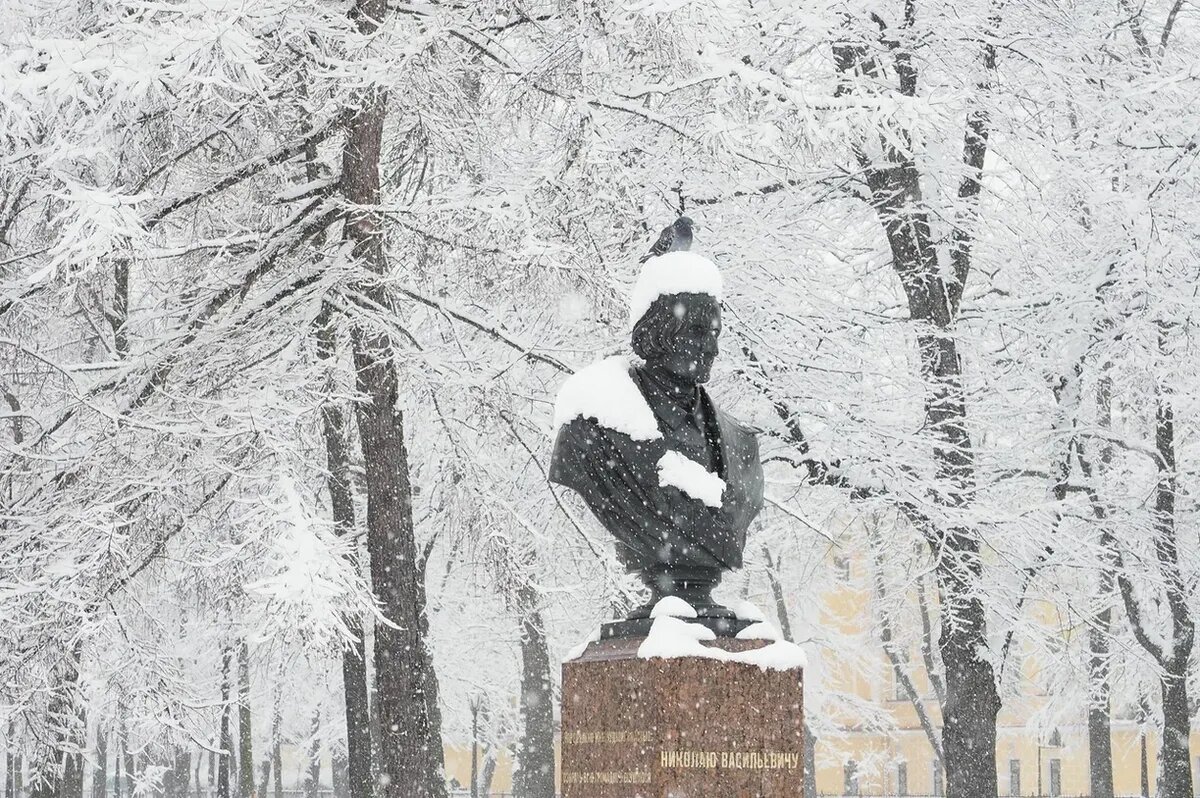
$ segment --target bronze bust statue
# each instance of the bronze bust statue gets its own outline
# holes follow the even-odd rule
[[[631,301],[632,351],[643,362],[635,364],[625,357],[608,358],[578,372],[563,385],[556,407],[557,434],[549,475],[551,481],[574,489],[617,541],[617,556],[630,571],[638,573],[651,592],[649,603],[631,612],[629,619],[647,618],[653,605],[664,596],[678,596],[696,608],[699,621],[727,635],[741,627],[730,610],[715,604],[710,594],[726,571],[741,567],[747,529],[763,505],[763,477],[755,432],[718,409],[704,388],[717,355],[721,328],[720,277],[711,261],[688,252],[669,252],[646,261]],[[639,634],[648,621],[616,631],[605,628],[605,636]]]

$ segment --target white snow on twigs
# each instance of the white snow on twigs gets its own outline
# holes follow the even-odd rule
[[[555,403],[554,422],[555,430],[578,418],[592,418],[603,427],[626,434],[634,440],[650,440],[662,437],[655,418],[640,391],[629,376],[629,360],[623,356],[614,356],[597,362],[581,370],[567,379],[560,390]]]
[[[669,485],[677,488],[689,496],[699,500],[711,507],[718,508],[722,507],[722,496],[726,484],[720,477],[706,469],[698,463],[674,451],[667,450],[657,463],[660,485]]]
[[[676,596],[666,596],[655,603],[650,614],[651,618],[669,617],[682,618],[697,618],[697,612],[692,606],[682,599]]]
[[[755,605],[747,600],[742,599],[733,604],[731,608],[739,620],[754,622],[762,622],[766,620],[764,613]]]
[[[683,251],[667,253],[661,256],[650,258],[643,266],[630,297],[630,326],[635,325],[658,297],[681,293],[707,294],[721,300],[723,289],[723,280],[713,261],[695,253]]]
[[[803,650],[793,643],[776,640],[763,647],[743,652],[730,652],[704,645],[704,641],[716,640],[715,633],[706,627],[671,617],[659,617],[654,620],[650,633],[638,648],[638,657],[643,659],[660,658],[669,659],[685,657],[697,657],[756,666],[764,670],[788,670],[807,667],[807,661]],[[741,638],[746,639],[765,639],[761,638]]]

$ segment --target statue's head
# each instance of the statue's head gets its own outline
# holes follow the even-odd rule
[[[663,369],[684,381],[699,384],[707,382],[714,362],[719,352],[718,341],[721,330],[720,301],[708,293],[683,292],[658,296],[633,327],[631,338],[632,349],[649,367]]]
[[[723,290],[723,282],[716,264],[704,256],[688,251],[672,251],[645,261],[630,296],[631,341],[633,352],[647,362],[648,367],[662,369],[689,383],[698,384],[708,381],[718,350],[718,339],[721,329],[720,303]]]

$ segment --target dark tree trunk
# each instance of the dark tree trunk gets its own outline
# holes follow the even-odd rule
[[[239,767],[238,776],[238,798],[252,798],[254,790],[254,776],[252,746],[253,741],[250,693],[249,654],[247,641],[243,639],[240,644],[238,676],[239,751],[238,756]]]
[[[108,763],[107,736],[102,728],[97,727],[96,734],[96,762],[93,768],[91,797],[96,798],[106,798],[107,794]]]
[[[275,703],[272,723],[273,727],[271,746],[271,767],[274,784],[274,798],[283,798],[281,745],[282,747],[280,697],[277,690],[275,697]],[[266,798],[265,790],[258,798]]]
[[[216,798],[230,798],[230,761],[234,746],[231,730],[231,686],[232,646],[226,645],[222,652],[221,714],[219,735],[221,752],[217,768],[217,777]]]
[[[165,798],[187,798],[189,787],[189,782],[191,770],[191,753],[183,748],[177,747],[174,752],[172,760],[169,764],[169,768],[164,775],[163,792]]]
[[[261,761],[259,773],[259,780],[257,792],[256,794],[257,798],[264,798],[270,785],[270,779],[272,771],[272,762],[270,756]]]
[[[15,756],[12,749],[13,727],[10,723],[7,735],[5,753],[5,785],[4,792],[5,798],[16,798],[15,793]]]
[[[793,643],[793,634],[790,622],[790,616],[779,575],[777,561],[773,559],[770,551],[764,546],[763,550],[767,565],[767,574],[783,639]],[[807,722],[806,712],[803,721],[803,735],[804,777],[803,798],[817,798],[816,781],[815,749],[818,741]]]
[[[1194,623],[1191,615],[1185,581],[1179,563],[1176,518],[1177,480],[1173,406],[1165,388],[1159,384],[1156,389],[1156,448],[1158,453],[1159,475],[1156,490],[1155,521],[1155,547],[1159,566],[1166,583],[1167,602],[1171,612],[1170,650],[1163,650],[1160,659],[1162,664],[1161,689],[1163,724],[1162,744],[1159,751],[1158,786],[1159,798],[1193,798],[1193,786],[1190,762],[1190,724],[1187,680],[1189,663],[1194,641]],[[1164,348],[1165,331],[1160,331],[1160,348]]]
[[[1117,579],[1130,628],[1139,644],[1159,665],[1163,723],[1162,742],[1158,754],[1158,798],[1193,798],[1193,783],[1190,762],[1190,729],[1187,672],[1195,635],[1194,621],[1190,612],[1188,590],[1179,562],[1176,517],[1177,481],[1173,407],[1167,387],[1156,383],[1156,447],[1158,475],[1155,491],[1154,530],[1155,565],[1170,614],[1170,626],[1162,643],[1146,627],[1138,597],[1126,568],[1118,568]],[[1165,350],[1168,327],[1160,323],[1159,336],[1160,353]]]
[[[274,693],[271,728],[271,733],[269,747],[260,767],[260,778],[257,798],[266,798],[268,788],[270,784],[274,765],[280,754],[281,713],[280,700],[280,693],[277,688]],[[275,791],[277,795],[281,795],[281,773],[275,773]]]
[[[130,750],[126,717],[126,710],[123,704],[118,709],[120,720],[120,754],[124,775],[124,786],[126,798],[131,798],[134,794],[135,762],[133,754]]]
[[[518,746],[518,769],[514,775],[513,786],[513,798],[555,798],[555,776],[552,679],[550,661],[542,618],[537,605],[539,595],[531,586],[524,585],[518,589],[517,603],[521,621],[521,687],[520,704],[523,727]]]
[[[1109,648],[1109,637],[1111,625],[1111,608],[1105,608],[1094,618],[1094,625],[1089,631],[1090,658],[1089,663],[1089,697],[1088,720],[1090,779],[1091,798],[1114,798],[1111,738],[1111,715],[1108,674],[1110,653]],[[1102,587],[1102,595],[1111,595],[1111,576],[1107,575],[1109,584],[1106,590]]]
[[[303,798],[317,798],[320,783],[321,755],[321,741],[320,712],[314,712],[311,723],[311,736],[307,753],[308,762],[305,771],[305,776],[303,784]]]
[[[442,745],[437,717],[437,685],[424,635],[425,589],[414,537],[411,483],[393,345],[387,334],[357,326],[352,333],[358,389],[365,399],[355,407],[364,459],[367,496],[367,537],[372,583],[383,613],[391,623],[376,625],[373,651],[380,722],[379,765],[382,798],[445,798]],[[346,128],[341,184],[344,197],[354,209],[345,224],[345,238],[352,247],[352,258],[381,279],[389,273],[379,215],[369,209],[379,202],[381,140],[386,101],[381,90],[372,87],[359,96]],[[372,35],[387,12],[387,0],[357,0],[352,13],[360,34]],[[358,286],[359,292],[382,308],[391,306],[383,284],[373,281]]]
[[[881,135],[882,163],[872,161],[860,149],[855,152],[870,192],[869,201],[883,228],[892,256],[893,266],[905,293],[911,319],[925,331],[917,336],[921,374],[926,386],[924,427],[930,434],[938,484],[933,500],[953,513],[969,506],[975,486],[975,465],[962,380],[962,364],[952,329],[971,266],[972,222],[988,143],[988,116],[980,107],[968,114],[961,157],[967,173],[957,188],[962,210],[951,228],[950,279],[941,270],[922,193],[920,174],[909,147],[897,147]],[[942,738],[948,798],[984,798],[998,795],[995,755],[996,717],[1001,706],[991,663],[982,654],[988,647],[985,612],[977,590],[982,570],[978,534],[969,527],[938,528],[926,522],[922,529],[934,555],[941,610],[940,646],[945,678]],[[856,92],[855,75],[884,80],[874,52],[890,53],[901,94],[915,97],[918,74],[910,53],[885,27],[878,32],[880,50],[843,42],[834,46],[834,64],[846,79],[836,92],[840,95]],[[984,74],[990,75],[995,65],[995,46],[983,45]],[[892,130],[901,141],[907,137],[905,130]],[[986,80],[978,85],[983,92],[989,88]]]
[[[497,765],[496,750],[490,746],[484,750],[482,771],[478,778],[478,795],[482,798],[486,798],[491,795],[491,786]]]
[[[332,789],[334,798],[348,798],[349,794],[348,785],[348,759],[344,752],[337,751],[331,755],[331,775]]]
[[[342,651],[342,669],[346,720],[347,784],[349,798],[372,798],[371,730],[364,633],[361,617],[353,616],[345,619],[354,640]],[[330,391],[329,396],[322,405],[322,415],[328,475],[327,482],[334,525],[338,535],[353,536],[355,529],[355,512],[350,484],[350,456],[342,408]],[[316,321],[317,353],[331,375],[336,352],[336,338],[331,305],[324,303]],[[327,388],[332,389],[334,380],[328,379]],[[357,570],[359,565],[356,561],[351,564]]]

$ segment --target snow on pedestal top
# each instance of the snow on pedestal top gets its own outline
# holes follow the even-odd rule
[[[662,296],[681,293],[693,293],[710,295],[718,300],[722,299],[723,287],[722,278],[716,266],[711,260],[693,252],[678,251],[651,258],[644,263],[630,297],[630,326],[636,325],[655,300]]]
[[[642,659],[696,657],[743,664],[754,665],[764,670],[787,670],[807,667],[806,655],[800,647],[790,642],[776,640],[763,647],[746,651],[732,652],[704,645],[703,641],[716,640],[715,632],[704,626],[696,623],[690,623],[675,617],[663,616],[655,619],[649,634],[639,647],[637,656]]]
[[[664,617],[687,618],[697,618],[697,612],[690,604],[677,596],[666,596],[655,603],[649,616],[653,619]]]

